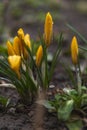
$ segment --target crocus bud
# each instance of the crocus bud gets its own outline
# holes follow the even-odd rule
[[[41,45],[40,45],[37,51],[36,56],[36,63],[37,67],[39,67],[43,56],[43,49]]]
[[[26,45],[30,48],[31,48],[31,46],[30,35],[28,34],[27,33],[24,37],[24,41]]]
[[[74,36],[71,43],[71,55],[73,64],[76,65],[78,62],[78,43],[76,37]]]
[[[14,37],[13,46],[16,56],[17,55],[21,55],[22,49],[22,45],[21,41],[18,36]]]
[[[14,70],[20,79],[20,75],[19,71],[21,63],[21,56],[15,55],[11,56],[9,56],[8,59],[8,61],[12,70]]]
[[[16,32],[18,33],[18,37],[21,39],[24,39],[24,32],[22,28],[21,28]]]
[[[47,47],[50,45],[52,38],[53,26],[53,22],[51,14],[48,12],[46,15],[45,23],[44,30],[44,37],[45,43]]]
[[[31,35],[27,34],[24,36],[24,42],[26,46],[30,49],[31,49],[31,45],[30,36]],[[28,53],[27,49],[24,47],[24,51],[23,55],[25,59],[27,58],[29,54]]]
[[[15,52],[13,46],[10,42],[11,41],[7,41],[7,47],[8,55],[10,56],[11,55],[15,55]]]

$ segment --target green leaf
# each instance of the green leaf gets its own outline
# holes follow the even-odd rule
[[[78,47],[84,51],[87,51],[87,48],[82,46],[80,46]]]
[[[73,100],[69,100],[65,102],[58,108],[58,119],[65,121],[68,120],[73,109],[74,100],[73,102]]]
[[[36,71],[39,78],[39,79],[41,86],[43,86],[43,82],[41,73],[38,67],[36,66],[35,61],[33,55],[33,54],[29,48],[27,47],[29,46],[25,46],[30,56],[32,64],[35,69],[35,71]]]
[[[0,47],[0,54],[4,54],[7,55],[7,49],[5,47],[1,46]]]
[[[70,94],[72,96],[78,96],[78,92],[74,89],[71,89]]]
[[[72,122],[68,122],[67,125],[68,129],[69,127],[69,130],[80,130],[81,129],[83,125],[81,120],[76,120]]]
[[[35,83],[33,79],[32,80],[32,75],[30,75],[30,74],[27,69],[27,71],[22,70],[22,71],[24,75],[23,79],[22,78],[22,82],[24,78],[25,76],[25,84],[24,82],[25,86],[25,90],[26,88],[28,90],[29,88],[30,92],[36,91],[37,93],[37,88]]]
[[[51,79],[52,78],[55,67],[58,59],[58,57],[61,51],[62,43],[63,40],[62,33],[61,33],[58,38],[58,45],[54,55],[53,58],[50,70],[49,77],[49,83]]]
[[[71,81],[74,87],[77,88],[77,84],[74,76],[72,70],[68,64],[62,63],[61,64],[64,68],[66,72],[67,74],[68,72],[69,78]]]
[[[61,95],[60,94],[56,94],[55,97],[55,98],[58,102],[61,98]]]
[[[85,94],[84,95],[83,93],[82,98],[86,99],[85,98],[87,99],[87,93]]]
[[[68,27],[81,38],[82,41],[86,43],[84,44],[87,44],[87,41],[82,34],[78,32],[75,28],[68,24],[67,25]]]
[[[83,91],[87,91],[87,90],[86,86],[82,86],[81,88]]]
[[[8,101],[8,99],[4,97],[0,96],[0,103],[5,107],[9,104]]]
[[[40,100],[36,102],[41,105],[42,105],[48,109],[51,110],[55,110],[55,106],[54,108],[49,101],[44,100]]]
[[[86,93],[82,95],[82,106],[87,105],[87,94]]]

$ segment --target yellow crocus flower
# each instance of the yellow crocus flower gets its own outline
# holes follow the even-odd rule
[[[13,47],[11,43],[9,42],[11,41],[7,41],[7,47],[8,55],[15,55],[15,52]]]
[[[46,15],[45,23],[44,30],[44,38],[46,46],[49,46],[51,42],[53,29],[53,22],[51,14],[48,12]]]
[[[18,36],[16,36],[15,38],[14,36],[13,47],[16,55],[21,55],[22,49],[22,44]]]
[[[31,50],[31,48],[30,35],[28,34],[27,33],[24,37],[24,41],[25,45],[27,45]],[[28,52],[24,46],[24,50],[23,55],[25,59],[27,58],[29,54],[28,53]]]
[[[14,70],[20,79],[20,72],[19,71],[21,63],[21,56],[15,55],[11,56],[9,56],[8,59],[8,61],[12,70]]]
[[[17,33],[18,33],[18,36],[21,42],[22,54],[24,57],[25,58],[29,57],[28,56],[28,53],[24,45],[25,44],[30,48],[31,48],[30,35],[28,34],[25,35],[23,30],[24,29],[20,28]]]
[[[76,38],[75,35],[72,39],[71,46],[71,55],[73,64],[76,65],[78,62],[78,43]]]
[[[31,48],[31,46],[30,35],[28,34],[27,33],[24,37],[24,41],[26,45],[30,48]]]
[[[16,32],[18,33],[18,37],[23,40],[24,38],[24,32],[22,28],[21,28]]]
[[[7,47],[8,55],[21,55],[22,47],[20,39],[16,36],[15,38],[14,36],[14,40],[12,45],[10,41],[7,41]]]
[[[37,51],[36,56],[36,63],[37,67],[39,67],[43,56],[43,49],[41,45],[40,45]]]

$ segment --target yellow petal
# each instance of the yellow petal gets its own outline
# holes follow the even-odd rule
[[[24,42],[31,50],[31,48],[30,35],[28,34],[26,34],[24,38]],[[25,47],[24,48],[23,55],[25,59],[28,58],[29,54]]]
[[[16,55],[21,55],[21,52],[22,48],[21,45],[22,47],[20,39],[16,36],[17,37],[14,37],[13,47]]]
[[[13,47],[11,43],[9,42],[11,41],[7,41],[7,47],[8,55],[15,55],[15,52]]]
[[[41,45],[40,45],[37,51],[36,56],[36,64],[39,68],[43,55],[43,49]]]
[[[75,64],[75,66],[78,62],[78,43],[76,37],[74,36],[71,43],[71,55],[73,64]]]
[[[26,48],[24,48],[24,52],[23,55],[24,59],[27,59],[29,55],[28,50],[27,52]]]
[[[18,75],[19,77],[19,71],[21,63],[21,56],[15,55],[11,56],[9,56],[8,59],[8,61],[10,65],[11,69],[13,69]]]
[[[30,35],[28,34],[26,34],[24,38],[24,41],[26,45],[30,48],[31,48],[31,46]]]
[[[22,28],[20,28],[17,33],[18,33],[18,37],[23,40],[24,38],[24,32]]]
[[[46,46],[49,46],[51,42],[53,29],[53,22],[51,14],[48,12],[46,15],[45,23],[44,30],[44,37]]]

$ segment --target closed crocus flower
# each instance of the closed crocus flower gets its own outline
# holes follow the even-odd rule
[[[24,36],[24,42],[27,47],[31,49],[31,45],[30,36],[31,35],[27,34]],[[25,47],[24,48],[24,54],[23,52],[24,58],[26,58],[28,57],[28,53]]]
[[[44,30],[44,38],[46,46],[49,46],[52,38],[53,26],[53,22],[51,14],[48,12],[46,15],[45,23]]]
[[[9,42],[11,41],[7,41],[7,47],[8,55],[15,55],[15,52],[13,47],[11,43]]]
[[[78,62],[78,43],[76,37],[74,36],[71,43],[71,55],[73,64],[76,65]]]
[[[28,34],[26,34],[24,38],[24,41],[26,45],[30,48],[31,48],[31,46],[30,35]]]
[[[24,39],[24,32],[22,28],[21,28],[16,32],[18,33],[18,37],[21,39]]]
[[[37,67],[39,67],[43,56],[43,49],[41,45],[40,45],[37,51],[36,56],[36,63]]]
[[[15,55],[11,56],[9,56],[8,59],[8,61],[12,70],[14,70],[20,79],[20,72],[19,71],[21,63],[21,56]]]
[[[13,47],[16,55],[21,55],[22,49],[22,44],[19,38],[16,36],[15,38],[14,36]]]

